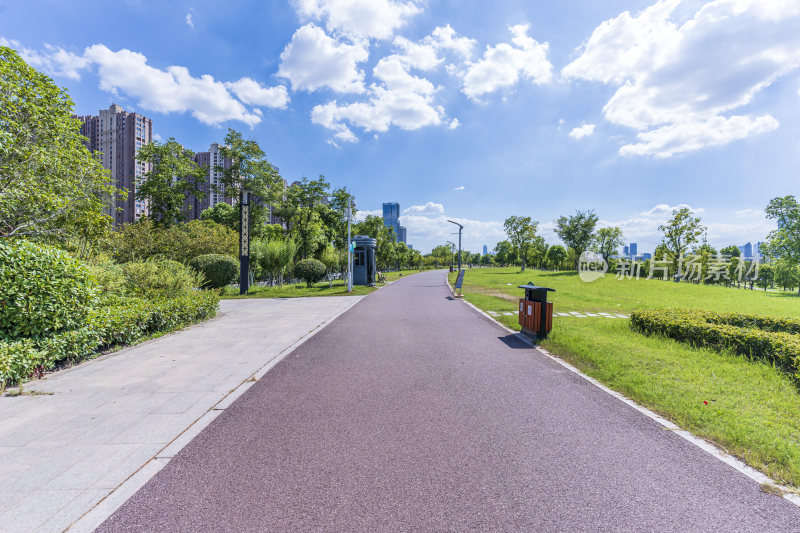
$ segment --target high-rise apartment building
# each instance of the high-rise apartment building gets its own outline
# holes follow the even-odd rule
[[[400,209],[398,203],[383,203],[383,217],[384,225],[393,229],[396,241],[406,243],[406,228],[399,224]]]
[[[145,174],[151,170],[151,164],[137,161],[136,156],[140,147],[152,142],[153,132],[152,120],[137,113],[126,112],[119,105],[113,104],[106,110],[100,110],[98,116],[91,115],[77,117],[82,121],[81,134],[87,138],[86,145],[93,152],[100,152],[102,166],[110,171],[112,183],[115,187],[127,191],[127,197],[119,193],[109,207],[108,213],[114,218],[116,225],[135,222],[148,213],[147,201],[136,199],[137,186],[142,182]]]
[[[632,256],[637,256],[638,254],[638,244],[633,242],[629,244],[629,254]]]

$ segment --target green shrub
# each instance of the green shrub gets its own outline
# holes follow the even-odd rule
[[[297,263],[294,268],[294,276],[306,282],[307,287],[311,287],[314,283],[323,279],[326,274],[326,267],[321,261],[314,259],[304,259]]]
[[[12,339],[43,336],[78,327],[83,324],[95,299],[95,293],[90,284],[89,271],[86,265],[60,249],[21,240],[0,239],[0,338]]]
[[[127,293],[143,297],[156,296],[176,297],[202,285],[202,278],[190,268],[176,261],[168,260],[154,260],[145,262],[133,262],[122,265],[122,272],[125,278]]]
[[[109,260],[104,260],[88,265],[90,277],[94,286],[99,292],[101,296],[116,295],[124,295],[127,290],[127,281],[121,265],[116,264]]]
[[[216,314],[219,298],[215,292],[194,291],[174,298],[159,298],[155,300],[147,300],[136,298],[121,299],[118,306],[104,307],[90,313],[87,322],[83,327],[38,339],[27,339],[15,341],[0,341],[0,388],[26,379],[36,372],[50,370],[59,362],[73,363],[95,356],[102,350],[113,346],[133,344],[154,333],[174,330],[185,325],[211,318]]]
[[[192,259],[201,255],[213,253],[236,255],[238,251],[238,234],[229,228],[208,220],[196,220],[163,228],[155,226],[150,219],[146,218],[138,222],[126,225],[113,233],[111,243],[111,252],[115,261],[122,263],[155,259],[170,259],[186,264]]]
[[[231,256],[220,254],[206,254],[194,258],[190,261],[189,265],[203,276],[205,280],[203,284],[203,288],[221,288],[233,283],[239,273],[239,263]]]
[[[784,369],[800,380],[800,325],[796,319],[782,319],[763,316],[674,309],[662,309],[646,310],[636,309],[631,314],[631,328],[641,333],[661,335],[696,346],[707,347],[718,350],[727,349],[746,357],[766,360]]]

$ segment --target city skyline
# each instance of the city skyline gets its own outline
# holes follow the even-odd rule
[[[287,181],[324,174],[334,187],[348,186],[364,214],[379,214],[382,201],[389,196],[406,207],[399,217],[416,249],[426,251],[448,239],[448,218],[464,223],[464,248],[476,251],[504,239],[502,220],[511,215],[531,216],[548,242],[557,243],[552,220],[579,210],[595,209],[603,226],[616,225],[643,250],[653,250],[660,240],[657,228],[675,207],[690,206],[708,227],[708,241],[715,247],[762,241],[774,226],[762,212],[771,197],[797,193],[799,181],[800,97],[800,3],[639,1],[583,2],[570,6],[499,1],[489,13],[480,2],[467,1],[454,10],[446,3],[383,0],[365,4],[369,16],[356,17],[352,2],[233,2],[222,11],[180,1],[166,5],[144,0],[108,6],[94,1],[75,6],[38,2],[4,6],[0,23],[0,44],[12,46],[30,63],[70,90],[79,116],[116,104],[154,120],[153,137],[163,141],[170,137],[195,151],[222,141],[228,126],[256,139]],[[737,24],[738,32],[724,33],[717,24]],[[612,46],[614,42],[628,42],[627,55]]]

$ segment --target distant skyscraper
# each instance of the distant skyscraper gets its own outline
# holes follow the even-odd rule
[[[629,251],[629,247],[630,246],[627,245],[623,246],[623,256],[626,257],[630,255]]]
[[[483,247],[483,255],[487,255],[488,253],[488,248],[486,244],[484,244]]]
[[[739,249],[741,253],[743,259],[749,259],[753,257],[753,253],[752,244],[749,242],[744,245],[739,247]]]
[[[82,122],[81,133],[87,138],[86,145],[93,152],[102,152],[101,160],[102,166],[110,171],[112,184],[119,189],[128,190],[127,198],[123,199],[121,194],[116,197],[108,212],[114,219],[116,225],[135,222],[148,213],[147,201],[136,199],[136,189],[143,179],[145,174],[151,170],[151,164],[136,161],[136,155],[142,146],[152,142],[153,132],[152,120],[137,113],[129,113],[114,103],[107,110],[99,110],[99,116],[90,115],[76,117]]]
[[[638,252],[638,244],[636,243],[630,243],[629,246],[629,254],[632,256],[636,256]]]
[[[384,225],[393,229],[395,237],[398,242],[406,243],[406,231],[405,227],[400,226],[399,221],[400,209],[398,203],[383,203],[383,217]]]

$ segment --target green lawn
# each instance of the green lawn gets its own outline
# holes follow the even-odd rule
[[[766,363],[747,360],[736,355],[695,348],[667,339],[647,337],[631,331],[626,319],[554,317],[554,329],[542,346],[603,383],[655,411],[695,434],[707,439],[782,483],[800,489],[800,388],[790,377]],[[514,316],[501,315],[496,318],[506,325],[518,330],[516,313],[522,290],[516,286],[531,281],[557,290],[549,295],[556,311],[582,311],[626,314],[635,308],[680,307],[792,317],[800,316],[800,298],[792,294],[734,289],[650,280],[616,280],[612,274],[592,283],[583,283],[575,273],[555,273],[498,269],[467,270],[463,290],[466,299],[485,311],[514,312]]]
[[[311,288],[306,287],[305,283],[269,287],[263,286],[253,286],[247,295],[239,295],[238,288],[234,287],[227,287],[222,291],[221,298],[226,299],[255,298],[281,298],[304,297],[333,296],[344,296],[348,295],[346,283],[340,279],[330,284],[326,281],[314,284]],[[419,272],[418,270],[404,270],[395,272],[386,272],[385,276],[388,282],[394,281],[403,277]],[[354,285],[351,295],[367,295],[385,284],[380,283],[377,287],[369,287]]]

